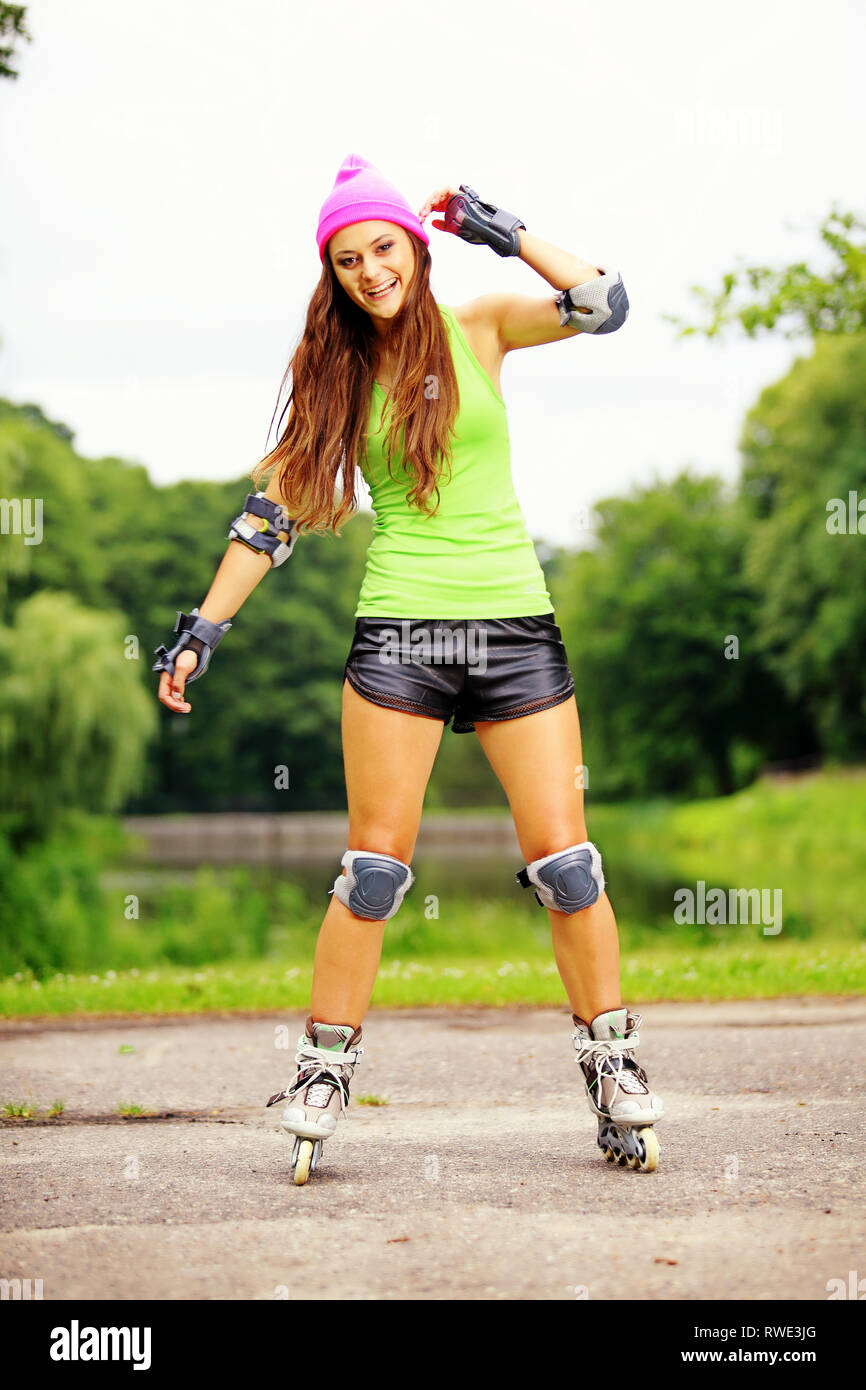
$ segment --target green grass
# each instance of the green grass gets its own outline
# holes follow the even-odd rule
[[[35,1106],[29,1102],[17,1102],[11,1101],[0,1104],[0,1111],[5,1116],[9,1118],[30,1118],[37,1113]]]
[[[67,975],[40,983],[28,978],[0,981],[0,1011],[7,1015],[144,1014],[300,1010],[309,1007],[311,964],[289,965],[285,962],[240,960],[220,963],[194,972],[175,966],[144,972],[112,973],[111,978]],[[807,941],[755,938],[747,944],[735,940],[689,949],[669,944],[635,950],[622,958],[623,997],[634,1003],[681,999],[767,998],[805,994],[858,994],[866,990],[866,942],[816,945]],[[513,956],[506,958],[429,957],[383,963],[372,999],[372,1007],[415,1008],[433,1006],[566,1006],[566,998],[551,956]]]

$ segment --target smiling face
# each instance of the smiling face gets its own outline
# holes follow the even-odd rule
[[[365,309],[372,319],[375,330],[381,337],[388,333],[389,320],[395,317],[405,299],[414,271],[414,249],[409,234],[397,224],[380,220],[369,220],[348,225],[330,237],[327,250],[338,280],[352,300]]]

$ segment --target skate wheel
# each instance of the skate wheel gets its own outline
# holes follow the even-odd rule
[[[293,1170],[293,1180],[295,1185],[301,1185],[307,1182],[310,1172],[311,1162],[313,1155],[313,1142],[309,1140],[302,1140],[299,1145],[296,1159]]]
[[[642,1142],[644,1156],[635,1163],[635,1167],[639,1166],[642,1171],[652,1171],[657,1168],[660,1152],[659,1142],[652,1128],[644,1128],[639,1131],[638,1137]]]

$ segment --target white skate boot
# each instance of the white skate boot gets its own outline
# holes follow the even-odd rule
[[[597,1142],[607,1160],[632,1168],[650,1171],[657,1167],[660,1152],[658,1141],[652,1126],[664,1113],[663,1101],[650,1090],[645,1071],[636,1063],[632,1055],[639,1042],[638,1029],[642,1015],[631,1015],[624,1006],[598,1015],[589,1026],[573,1014],[575,1026],[573,1041],[586,1083],[588,1103],[598,1120]]]
[[[303,1185],[320,1160],[323,1141],[332,1135],[349,1102],[349,1087],[355,1066],[364,1050],[359,1046],[362,1034],[361,1028],[313,1021],[311,1016],[306,1019],[306,1033],[299,1038],[296,1056],[298,1071],[292,1083],[269,1099],[267,1107],[285,1098],[288,1102],[281,1118],[282,1130],[294,1138],[291,1162],[294,1184]]]

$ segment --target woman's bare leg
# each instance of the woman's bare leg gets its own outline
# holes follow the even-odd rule
[[[381,852],[410,864],[417,838],[425,793],[444,728],[445,721],[386,708],[363,699],[345,679],[343,687],[342,738],[349,816],[348,848]],[[359,918],[333,894],[319,933],[314,959],[311,1012],[314,1021],[361,1025],[369,1005],[379,965],[384,935],[388,922]]]
[[[540,713],[503,721],[477,721],[475,727],[482,747],[508,798],[520,847],[527,863],[588,839],[583,802],[581,737],[575,696]],[[589,1023],[600,1013],[620,1007],[619,948],[615,917],[606,893],[601,893],[593,905],[571,915],[548,908],[556,963],[574,1014]]]

